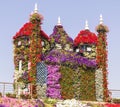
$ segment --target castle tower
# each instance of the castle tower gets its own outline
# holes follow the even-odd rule
[[[97,38],[96,34],[92,32],[89,30],[88,21],[86,21],[85,24],[85,29],[80,31],[76,38],[74,40],[75,49],[74,50],[79,54],[82,56],[92,59],[95,59],[96,57],[96,50]]]
[[[14,61],[15,67],[14,78],[14,82],[16,86],[16,88],[15,88],[18,94],[20,94],[23,90],[24,89],[28,89],[28,83],[34,84],[35,85],[37,81],[37,63],[41,62],[41,57],[43,52],[47,52],[45,51],[43,51],[46,43],[48,42],[49,38],[44,32],[41,28],[42,20],[43,20],[43,16],[38,13],[37,3],[36,5],[35,3],[35,8],[33,13],[30,16],[30,18],[28,22],[24,24],[22,28],[17,32],[15,36],[13,36],[14,52]],[[19,85],[19,86],[17,85],[18,83]]]
[[[109,94],[108,89],[108,83],[107,78],[108,74],[107,67],[107,59],[108,61],[107,56],[107,37],[106,33],[108,32],[108,27],[103,24],[103,19],[101,14],[100,17],[100,22],[98,26],[96,28],[97,33],[98,31],[98,35],[97,50],[97,54],[96,52],[97,56],[96,58],[99,70],[103,71],[102,72],[102,74],[101,75],[103,80],[102,81],[103,87],[102,85],[103,89],[103,101],[108,101]]]
[[[58,49],[68,51],[73,51],[73,39],[70,37],[69,36],[64,29],[63,25],[61,24],[60,17],[58,17],[58,20],[57,25],[54,26],[53,32],[50,36],[51,42],[50,40],[52,48],[53,49]]]

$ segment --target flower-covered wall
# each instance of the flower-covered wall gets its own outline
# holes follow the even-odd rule
[[[28,88],[28,83],[33,84],[35,85],[37,81],[37,63],[40,62],[41,62],[43,52],[45,54],[49,48],[50,47],[49,38],[44,32],[41,28],[41,23],[43,18],[40,14],[36,13],[33,13],[30,17],[30,21],[23,25],[23,26],[16,34],[13,38],[14,50],[14,60],[15,68],[14,77],[15,89],[20,90],[24,89],[25,88]],[[18,88],[17,84],[21,84],[24,86],[22,86],[23,88],[17,89]],[[35,92],[36,90],[34,86]],[[20,94],[22,92],[21,90]],[[20,85],[19,87],[21,87]]]
[[[87,29],[80,31],[76,38],[74,40],[70,37],[68,35],[61,24],[54,26],[53,33],[48,37],[46,33],[42,30],[41,26],[43,17],[35,11],[30,16],[29,22],[25,23],[21,29],[16,34],[13,38],[14,50],[14,62],[15,68],[14,77],[15,89],[17,89],[19,95],[23,90],[30,87],[33,95],[34,94],[40,97],[38,98],[43,98],[47,97],[59,99],[69,99],[74,98],[80,100],[103,101],[107,101],[108,97],[107,80],[107,50],[106,33],[107,31],[104,26],[100,25],[97,28],[98,36],[94,33]],[[29,86],[30,83],[33,86]],[[40,84],[37,86],[36,88],[36,84]]]
[[[60,98],[67,99],[74,98],[84,100],[87,98],[87,100],[95,100],[95,71],[96,63],[94,60],[90,60],[86,58],[84,58],[80,56],[73,52],[71,52],[60,50],[53,50],[44,58],[45,62],[48,66],[48,72],[50,72],[50,74],[48,74],[48,78],[47,85],[48,89],[47,90],[47,95],[52,98]],[[55,86],[59,92],[57,90],[57,95],[60,97],[56,97],[56,93],[54,93],[56,89],[55,90]],[[89,92],[87,93],[88,99],[86,96],[86,91]],[[88,85],[87,89],[86,87],[86,82]],[[91,91],[88,91],[88,87],[89,89]],[[48,94],[51,92],[53,94]],[[90,70],[89,66],[90,67],[92,68]],[[84,81],[84,80],[86,80],[85,84]],[[88,67],[89,69],[87,70]],[[87,90],[85,91],[82,90]]]

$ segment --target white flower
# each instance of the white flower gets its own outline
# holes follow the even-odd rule
[[[57,102],[56,107],[91,107],[86,105],[88,104],[82,104],[80,101],[73,99],[70,100],[70,99],[66,100]]]

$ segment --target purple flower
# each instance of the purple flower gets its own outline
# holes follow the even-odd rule
[[[0,107],[7,107],[5,105],[1,104],[0,103]]]
[[[57,65],[55,64],[57,64],[61,65],[60,64],[64,65],[68,64],[72,66],[70,67],[85,65],[88,67],[96,67],[96,65],[97,65],[95,60],[92,60],[88,59],[76,54],[77,53],[71,52],[67,52],[60,50],[53,50],[46,56],[45,61],[46,61],[50,63]]]
[[[37,105],[34,106],[36,107],[45,107],[44,103],[40,100],[38,98],[36,101]]]

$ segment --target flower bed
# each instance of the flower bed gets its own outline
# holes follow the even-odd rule
[[[34,100],[30,99],[31,100],[16,99],[4,97],[5,98],[0,98],[0,107],[44,107],[44,103],[42,101],[38,100]]]
[[[28,99],[30,100],[17,99],[5,97],[1,97],[3,98],[0,98],[0,107],[120,107],[120,104],[109,103],[101,102],[84,101],[81,101],[73,99],[62,100],[52,99],[38,100],[40,99]]]

